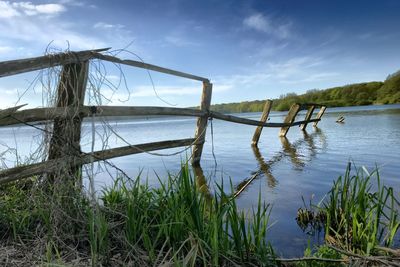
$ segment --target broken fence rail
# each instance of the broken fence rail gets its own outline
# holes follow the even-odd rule
[[[301,104],[293,104],[283,123],[271,123],[267,121],[272,102],[268,99],[260,121],[224,114],[210,110],[212,91],[212,83],[206,78],[138,61],[121,59],[111,55],[101,54],[110,48],[53,54],[32,58],[0,62],[0,77],[2,77],[59,66],[63,66],[57,90],[57,107],[39,108],[20,110],[25,104],[0,111],[0,127],[39,122],[54,121],[53,132],[50,144],[49,157],[47,161],[12,168],[0,171],[0,184],[42,174],[52,174],[63,168],[78,169],[83,165],[94,161],[105,160],[112,158],[163,149],[187,146],[193,146],[192,165],[200,165],[208,118],[212,118],[247,125],[258,126],[254,135],[252,143],[256,147],[263,127],[281,127],[280,136],[285,136],[292,126],[300,125],[302,130],[312,121],[315,127],[320,120],[326,108],[324,105],[311,103]],[[108,61],[113,63],[136,67],[202,82],[203,86],[200,109],[162,107],[140,106],[87,106],[83,105],[89,70],[89,61],[94,59]],[[140,115],[155,115],[186,116],[197,117],[197,126],[194,138],[156,142],[109,149],[88,153],[76,152],[80,150],[80,131],[82,119],[86,117],[133,116]],[[295,121],[296,116],[301,109],[308,109],[305,120]],[[321,108],[316,118],[312,118],[313,111],[317,107]]]

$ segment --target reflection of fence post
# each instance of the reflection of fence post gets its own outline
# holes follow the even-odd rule
[[[67,156],[80,155],[80,147],[81,125],[82,119],[79,113],[79,108],[83,106],[84,102],[85,91],[87,83],[89,63],[90,62],[86,61],[81,63],[76,63],[64,65],[62,71],[57,90],[57,107],[74,107],[76,108],[71,115],[64,118],[58,118],[54,119],[53,130],[53,134],[50,142],[48,159],[50,160]],[[75,181],[78,182],[81,174],[81,166],[73,167],[66,166],[68,174],[75,176],[78,180]],[[55,176],[48,177],[54,182]]]
[[[326,109],[326,106],[322,106],[320,110],[317,115],[316,119],[321,119],[321,118],[323,115]],[[317,121],[313,123],[313,126],[316,127],[318,123],[318,121]]]
[[[300,126],[300,129],[304,131],[306,128],[308,123],[311,118],[315,108],[315,106],[313,105],[309,107],[307,112],[305,116],[305,120],[306,122]]]
[[[264,123],[267,121],[272,105],[272,101],[270,100],[266,100],[266,102],[264,106],[263,113],[260,121]],[[253,134],[252,144],[253,146],[257,146],[259,140],[263,127],[264,126],[258,126],[255,131],[254,136]]]
[[[197,127],[196,131],[195,136],[196,143],[193,148],[192,164],[199,167],[200,163],[203,147],[205,140],[207,125],[208,117],[208,112],[210,108],[212,93],[212,84],[208,81],[203,82],[203,87],[201,103],[200,109],[207,113],[201,117],[198,118],[197,123]]]
[[[296,103],[292,105],[284,121],[284,123],[290,123],[290,124],[294,122],[296,116],[300,110],[301,106],[300,105]],[[281,137],[285,137],[290,128],[290,126],[285,126],[281,128],[279,135]]]

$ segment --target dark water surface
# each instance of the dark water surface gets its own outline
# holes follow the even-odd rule
[[[298,208],[303,207],[302,196],[307,202],[312,198],[316,203],[328,192],[334,179],[344,173],[347,163],[351,161],[370,170],[377,166],[385,184],[392,186],[399,192],[400,178],[400,105],[388,105],[339,108],[328,108],[317,129],[309,125],[306,132],[302,132],[298,127],[291,128],[286,139],[278,138],[279,128],[264,128],[259,143],[259,149],[255,150],[250,146],[255,127],[216,120],[212,122],[213,136],[209,125],[201,163],[205,176],[209,179],[211,184],[224,182],[228,190],[230,178],[235,186],[252,176],[256,172],[261,170],[261,174],[238,196],[238,203],[241,208],[248,209],[257,204],[259,192],[265,202],[273,204],[271,219],[274,223],[270,229],[268,238],[279,253],[288,256],[301,256],[309,241],[317,242],[319,237],[312,237],[303,232],[297,225],[295,219]],[[163,117],[164,118],[144,118],[112,122],[107,127],[96,122],[95,150],[100,149],[105,142],[111,147],[165,140],[194,137],[196,119]],[[155,173],[162,177],[168,172],[175,173],[179,171],[180,163],[190,156],[190,150],[186,150],[176,156],[141,154],[114,159],[110,161],[134,178],[142,170],[142,177],[147,178],[150,185],[157,186],[158,182]],[[0,128],[1,139],[0,148],[3,166],[11,166],[15,164],[16,154],[15,150],[6,150],[6,147],[16,148],[20,162],[26,161],[29,154],[36,150],[41,137],[40,131],[25,126]],[[108,173],[103,164],[95,166],[97,189],[111,183],[117,171],[108,165]],[[89,120],[83,127],[83,151],[91,152],[91,124]],[[272,112],[270,122],[282,122],[286,112]],[[259,120],[261,113],[248,113],[240,116]],[[183,148],[156,151],[161,154],[180,152]],[[334,123],[339,116],[345,116],[345,124]],[[110,137],[103,141],[105,132]],[[298,115],[298,121],[304,115]]]

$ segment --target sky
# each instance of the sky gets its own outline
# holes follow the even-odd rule
[[[400,69],[400,16],[400,0],[363,1],[283,0],[270,1],[266,0],[204,0],[200,1],[182,0],[125,1],[93,0],[41,0],[37,1],[0,1],[0,61],[40,56],[47,52],[71,50],[75,51],[108,47],[121,58],[139,60],[208,78],[213,84],[212,104],[277,98],[282,95],[293,92],[300,94],[312,89],[321,89],[353,83],[384,80],[388,75]],[[186,107],[199,105],[202,85],[198,82],[137,69],[96,62],[90,67],[92,80],[104,76],[108,82],[97,85],[97,92],[105,97],[101,104],[118,105],[149,105]],[[0,79],[0,108],[29,103],[28,107],[46,106],[43,95],[50,94],[49,87],[54,89],[55,85],[43,86],[43,73],[34,72]]]

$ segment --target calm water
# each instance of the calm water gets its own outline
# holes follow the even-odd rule
[[[345,172],[346,164],[351,160],[358,166],[365,166],[369,169],[379,166],[381,176],[385,183],[398,189],[400,184],[400,105],[370,106],[328,109],[317,129],[309,125],[304,133],[297,127],[291,128],[285,140],[278,137],[279,128],[264,128],[260,140],[258,150],[253,150],[250,145],[255,127],[216,120],[212,121],[213,135],[209,124],[202,160],[202,167],[211,184],[224,182],[229,188],[229,178],[235,186],[250,177],[257,171],[262,170],[261,174],[252,183],[237,199],[241,208],[248,209],[255,205],[259,192],[266,202],[273,204],[271,219],[274,223],[269,232],[268,238],[281,254],[288,256],[301,256],[309,241],[318,243],[318,236],[313,237],[303,233],[296,223],[295,218],[298,208],[303,207],[302,197],[308,202],[312,197],[316,203],[328,192],[334,179]],[[95,149],[100,149],[104,141],[104,134],[108,135],[107,144],[111,147],[149,142],[193,137],[197,120],[190,118],[177,118],[165,117],[111,122],[107,125],[96,124]],[[186,160],[190,154],[190,149],[177,155],[160,155],[140,154],[110,160],[133,178],[142,170],[142,176],[147,177],[150,184],[156,187],[158,182],[155,173],[162,176],[168,172],[178,172],[181,162]],[[0,148],[3,166],[15,165],[16,151],[5,147],[17,148],[19,160],[26,161],[29,154],[36,150],[42,137],[40,131],[25,127],[0,128],[1,139]],[[96,184],[98,188],[111,183],[117,171],[110,166],[96,165]],[[84,124],[83,150],[89,152],[91,148],[91,122]],[[287,113],[272,112],[270,122],[281,122]],[[261,113],[248,113],[240,116],[259,120]],[[182,151],[182,148],[158,151],[162,154],[169,154]],[[346,117],[344,124],[334,123],[338,116]],[[114,134],[110,129],[119,134]]]

